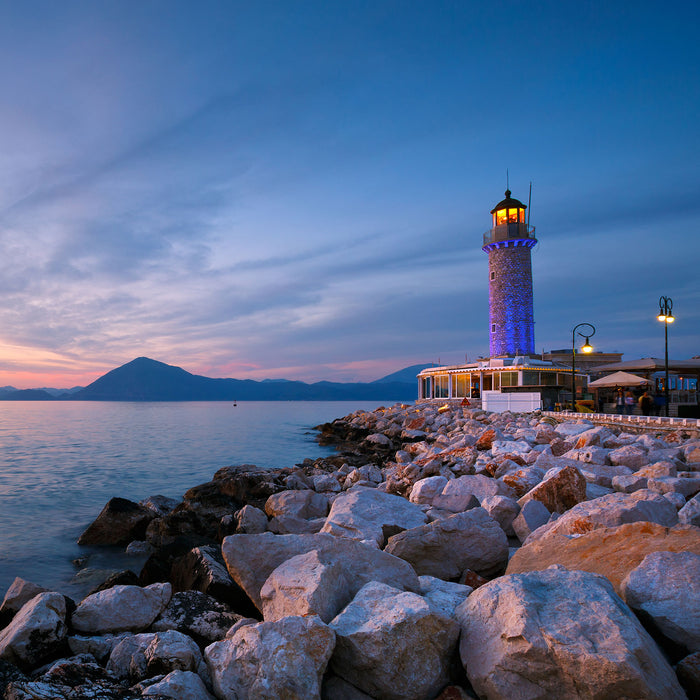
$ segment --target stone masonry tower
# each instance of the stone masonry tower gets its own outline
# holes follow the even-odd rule
[[[510,189],[505,191],[505,199],[498,203],[491,212],[493,219],[493,227],[483,235],[483,250],[489,256],[489,332],[491,357],[535,354],[534,335],[533,296],[531,250],[537,243],[534,233],[535,229],[527,224],[525,218],[526,205],[511,197]]]

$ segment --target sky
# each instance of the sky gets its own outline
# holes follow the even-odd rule
[[[696,38],[700,6],[690,2],[525,2],[330,0],[192,2],[135,0],[25,2],[0,4],[0,386],[65,388],[86,384],[135,357],[146,356],[210,377],[369,381],[418,362],[453,364],[488,355],[488,267],[481,236],[491,225],[490,209],[504,197],[507,170],[512,194],[526,203],[532,181],[531,221],[539,241],[532,254],[536,351],[570,348],[573,327],[582,321],[595,325],[595,350],[624,352],[624,360],[664,355],[664,327],[655,319],[660,295],[671,297],[676,321],[669,329],[669,356],[678,360],[700,354],[700,43]]]

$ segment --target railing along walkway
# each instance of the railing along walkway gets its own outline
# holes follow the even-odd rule
[[[551,417],[560,422],[580,419],[587,420],[599,425],[614,425],[619,427],[633,429],[671,431],[683,429],[693,432],[695,437],[700,436],[700,419],[657,416],[629,415],[598,413],[575,413],[571,411],[542,411],[542,415]]]

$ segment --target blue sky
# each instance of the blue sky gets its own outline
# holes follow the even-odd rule
[[[83,384],[141,354],[209,376],[371,380],[407,365],[432,361],[454,363],[488,353],[487,256],[480,250],[482,233],[490,227],[490,208],[503,197],[507,168],[513,195],[525,201],[533,181],[531,220],[540,242],[533,254],[536,349],[568,348],[574,324],[594,323],[596,350],[625,352],[625,359],[663,355],[663,328],[655,319],[659,295],[672,296],[677,321],[670,329],[670,356],[681,359],[700,354],[700,201],[698,6],[688,2],[335,2],[28,2],[0,5],[0,345],[0,386],[67,386]]]

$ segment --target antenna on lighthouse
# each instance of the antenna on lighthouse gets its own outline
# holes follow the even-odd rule
[[[531,201],[532,185],[532,181],[530,181],[529,193],[528,204],[528,216],[527,223],[528,229],[529,231],[529,227],[531,208]]]
[[[509,190],[509,173],[507,168],[506,172],[507,176],[507,185],[506,189]]]

